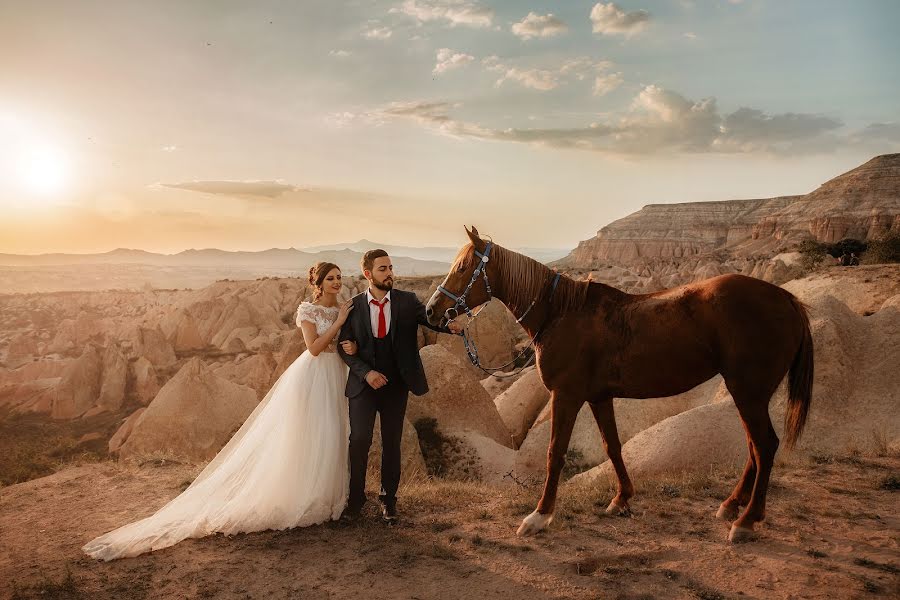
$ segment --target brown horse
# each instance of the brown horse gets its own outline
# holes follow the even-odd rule
[[[682,393],[721,373],[738,409],[746,433],[749,455],[742,475],[730,496],[723,501],[716,516],[733,523],[727,539],[737,542],[751,537],[755,523],[764,520],[768,481],[779,442],[769,416],[768,403],[783,378],[788,374],[788,405],[785,417],[786,447],[793,447],[802,432],[810,405],[813,370],[813,345],[805,306],[788,291],[758,279],[731,274],[651,294],[631,295],[601,283],[559,277],[543,264],[482,239],[474,227],[468,233],[471,242],[461,249],[442,286],[429,301],[425,312],[433,325],[496,297],[503,302],[535,341],[536,362],[542,381],[551,393],[552,429],[545,486],[536,510],[525,518],[517,534],[534,534],[552,521],[560,475],[577,414],[585,402],[589,402],[618,479],[617,493],[605,512],[615,515],[626,511],[634,490],[623,462],[612,399],[665,397]],[[739,517],[739,506],[747,506]]]

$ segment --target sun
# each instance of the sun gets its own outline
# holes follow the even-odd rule
[[[69,178],[69,162],[67,157],[61,149],[50,144],[41,142],[26,143],[21,147],[17,169],[19,184],[28,192],[39,195],[51,195],[59,193],[66,189]]]

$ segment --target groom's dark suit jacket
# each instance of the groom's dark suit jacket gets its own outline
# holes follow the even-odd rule
[[[437,332],[450,333],[449,329],[433,326],[428,323],[425,313],[425,307],[414,293],[392,288],[388,305],[391,312],[390,328],[388,332],[398,369],[408,389],[415,395],[422,395],[428,392],[428,385],[418,349],[417,336],[419,323]],[[338,352],[350,368],[345,394],[349,398],[355,397],[368,387],[365,377],[368,372],[373,369],[375,345],[372,329],[370,308],[367,302],[367,296],[365,291],[353,297],[354,309],[340,331],[339,341],[354,340],[358,346],[357,355],[348,356],[339,345]]]

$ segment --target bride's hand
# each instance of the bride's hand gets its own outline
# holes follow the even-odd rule
[[[342,325],[345,323],[350,313],[353,308],[352,300],[349,300],[341,306],[337,319],[338,322]]]
[[[353,356],[357,353],[358,349],[356,342],[349,340],[347,340],[340,343],[345,354]]]

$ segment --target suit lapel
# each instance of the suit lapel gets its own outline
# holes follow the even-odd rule
[[[369,340],[369,345],[374,344],[374,335],[372,331],[371,318],[370,310],[368,304],[366,292],[360,293],[360,299],[358,303],[357,309],[360,314],[359,318],[363,319],[363,328],[366,333]]]
[[[397,326],[397,317],[399,310],[397,307],[397,303],[399,300],[399,295],[395,293],[395,289],[391,294],[391,299],[389,303],[391,316],[391,321],[389,335],[393,346],[396,342],[397,338],[394,334]]]

